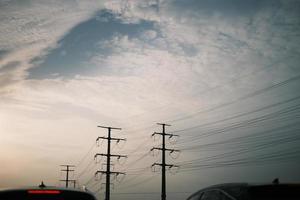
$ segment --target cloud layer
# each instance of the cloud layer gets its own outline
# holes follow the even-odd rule
[[[125,127],[123,133],[128,139],[128,145],[123,151],[129,152],[153,131],[149,126],[161,121],[172,121],[174,131],[220,120],[238,113],[247,112],[297,96],[299,87],[299,42],[300,20],[299,1],[244,1],[232,0],[228,1],[204,0],[195,1],[155,0],[151,1],[131,0],[126,1],[111,0],[102,2],[94,1],[43,2],[37,1],[1,1],[0,24],[0,84],[1,152],[1,163],[7,163],[8,175],[0,174],[4,179],[3,185],[17,185],[16,180],[21,168],[31,171],[18,185],[35,184],[42,176],[54,185],[56,170],[52,167],[67,162],[77,162],[79,158],[92,142],[99,134],[98,124]],[[198,137],[199,132],[208,130],[200,128],[183,134],[183,141],[193,142],[189,138]],[[262,126],[241,131],[232,131],[230,137],[262,131]],[[283,174],[278,167],[274,167],[271,171],[278,172],[287,179],[293,181],[289,173]],[[199,158],[197,154],[186,154],[182,160]],[[202,141],[208,142],[225,139],[226,135]],[[208,128],[215,130],[227,125],[220,123]],[[150,148],[151,142],[139,149],[142,153]],[[177,188],[184,187],[178,181],[174,181],[172,188]],[[219,105],[227,105],[214,110],[201,113]],[[272,128],[272,123],[265,123],[264,129]],[[244,174],[241,168],[237,177],[243,178]],[[222,172],[214,171],[226,180],[226,176]],[[258,180],[272,177],[271,172]],[[8,164],[21,166],[10,169]],[[196,182],[191,176],[183,177]],[[51,171],[51,176],[44,175],[47,171]],[[32,163],[43,163],[34,167]],[[23,158],[17,161],[11,157]],[[83,182],[90,177],[83,176]],[[206,183],[213,183],[206,177]],[[260,172],[266,168],[256,168]],[[212,172],[213,180],[218,180]],[[279,83],[289,80],[285,85]],[[288,165],[289,169],[296,165]],[[247,170],[253,174],[252,168]],[[23,159],[30,155],[30,159]]]

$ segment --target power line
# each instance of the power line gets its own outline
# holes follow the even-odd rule
[[[90,178],[87,182],[86,181],[84,185],[86,186],[90,184],[93,180],[95,180],[94,174],[91,178],[90,176]]]
[[[93,166],[91,165],[95,162],[94,161],[92,158],[85,168],[81,171],[77,177],[78,180],[82,175],[88,171],[90,170],[88,170],[90,166]]]
[[[234,119],[249,115],[254,113],[258,112],[275,107],[283,105],[289,103],[293,102],[300,99],[300,96],[298,96],[284,101],[275,103],[270,105],[265,106],[251,111],[238,114],[224,119],[218,120],[213,122],[209,122],[204,124],[202,124],[187,128],[173,131],[175,133],[190,130],[201,127],[216,124],[221,122],[225,122]]]
[[[145,183],[149,182],[158,176],[158,174],[156,174],[156,175],[148,177],[145,179],[138,182],[134,183],[130,185],[127,185],[119,188],[125,189],[123,188],[127,188],[126,189],[133,187],[144,184]]]
[[[142,155],[138,158],[135,160],[134,160],[128,164],[127,168],[128,166],[128,168],[132,166],[133,165],[134,165],[138,162],[145,158],[146,158],[146,156],[150,153],[148,152]]]
[[[228,81],[221,84],[217,85],[213,87],[203,91],[200,91],[196,94],[203,94],[211,92],[215,90],[223,87],[232,83],[234,83],[240,80],[244,80],[244,78],[252,76],[260,72],[272,69],[271,67],[276,63],[280,63],[287,59],[288,59],[294,56],[291,56],[290,55],[283,58],[281,58],[265,66],[261,69],[257,70],[254,71],[238,77],[232,79]],[[170,123],[178,121],[187,119],[193,117],[197,115],[197,113],[196,113],[182,117],[176,118],[172,120],[165,120],[166,123]],[[166,104],[166,105],[155,108],[154,108],[155,110],[160,109],[160,110],[168,107],[165,107],[170,104]],[[139,114],[129,117],[131,118],[136,116],[140,116],[148,113],[149,112],[146,112]],[[147,127],[147,129],[153,127],[151,126],[152,127]],[[201,112],[200,110],[199,112]],[[127,118],[128,120],[128,117]]]
[[[297,123],[291,124],[285,126],[279,127],[265,131],[259,132],[254,134],[236,137],[227,140],[216,142],[206,144],[202,144],[186,147],[181,150],[187,150],[200,149],[204,150],[213,147],[218,147],[226,145],[226,144],[230,146],[230,148],[236,147],[240,144],[251,143],[251,142],[256,144],[259,142],[264,142],[263,139],[267,140],[268,142],[274,138],[270,137],[274,134],[278,134],[276,136],[276,137],[283,138],[290,138],[285,135],[290,134],[296,132],[295,135],[297,135],[299,130],[300,130],[299,128],[286,131],[283,132],[284,129],[299,125],[298,121]],[[278,133],[277,133],[278,131],[282,131]]]
[[[296,81],[300,79],[300,75],[299,75],[292,77],[284,81],[276,83],[272,85],[265,88],[260,89],[253,92],[245,95],[246,96],[238,97],[238,98],[231,101],[220,104],[213,107],[202,110],[200,110],[192,114],[182,117],[177,118],[170,120],[163,120],[169,123],[171,122],[175,122],[184,120],[198,116],[198,115],[214,111],[221,108],[229,106],[233,104],[250,98],[264,93],[270,90],[276,89],[276,88],[285,86],[286,85],[291,82]],[[154,126],[149,126],[149,127],[138,129],[133,132],[136,132],[141,130],[145,130],[153,127]]]
[[[191,136],[187,138],[194,142],[195,142],[202,138],[207,137],[218,134],[230,131],[238,128],[242,128],[250,125],[254,125],[272,119],[280,117],[282,117],[285,115],[293,113],[298,114],[299,112],[300,107],[298,105],[296,106],[291,106],[287,108],[282,109],[277,111],[247,120],[242,121],[235,123],[229,125],[220,129],[212,130],[210,130],[206,132],[196,136]],[[180,130],[183,131],[183,130],[184,129]]]
[[[258,90],[255,91],[246,95],[233,100],[216,106],[205,110],[201,110],[189,115],[175,119],[166,121],[167,123],[180,121],[195,117],[196,116],[205,113],[210,112],[216,110],[220,108],[226,107],[233,104],[247,99],[264,93],[270,90],[276,89],[276,88],[284,86],[291,82],[296,81],[300,79],[300,75],[298,75],[281,82],[279,82],[277,83],[262,89]]]
[[[230,157],[235,157],[239,155],[249,153],[253,153],[257,151],[263,150],[267,148],[272,148],[276,146],[277,145],[281,145],[285,143],[289,143],[296,142],[300,141],[300,137],[299,136],[297,137],[289,138],[276,140],[263,144],[258,144],[256,145],[251,148],[245,148],[238,151],[234,150],[234,151],[227,152],[215,155],[197,159],[186,161],[185,161],[178,163],[182,166],[187,165],[191,165],[195,163],[196,162],[202,162],[213,161],[219,159],[224,159]],[[281,152],[282,152],[282,150],[278,151]]]
[[[196,170],[224,167],[242,166],[257,165],[261,165],[282,162],[288,162],[286,161],[293,162],[297,162],[295,159],[299,158],[300,152],[300,151],[293,151],[295,152],[275,153],[270,155],[266,155],[259,157],[245,158],[239,159],[235,159],[224,161],[215,162],[200,164],[192,165],[188,167],[184,167],[178,172],[198,171]]]
[[[87,152],[80,160],[77,164],[76,166],[79,167],[91,152],[95,146],[97,144],[93,143]]]

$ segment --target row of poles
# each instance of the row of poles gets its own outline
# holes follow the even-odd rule
[[[118,144],[121,141],[126,141],[126,138],[118,138],[112,137],[112,130],[122,130],[121,128],[104,126],[97,126],[100,128],[107,129],[108,133],[107,132],[107,137],[102,136],[97,138],[96,141],[98,144],[99,140],[107,140],[107,153],[99,153],[95,154],[94,158],[96,159],[100,156],[102,157],[106,157],[106,170],[97,170],[95,173],[95,177],[99,174],[106,176],[105,189],[105,200],[110,200],[111,175],[125,175],[125,172],[113,171],[111,169],[111,157],[115,157],[119,159],[122,158],[127,158],[127,155],[113,154],[111,152],[111,142],[115,140]],[[172,164],[166,164],[166,151],[171,153],[175,152],[179,152],[179,150],[167,148],[166,145],[166,137],[172,138],[173,137],[179,137],[175,134],[166,133],[166,127],[171,125],[163,123],[158,123],[156,124],[162,126],[162,132],[154,132],[151,136],[160,135],[162,138],[162,147],[154,147],[150,150],[152,151],[156,150],[161,151],[161,159],[162,157],[161,163],[153,163],[151,167],[160,166],[161,168],[161,200],[166,200],[166,167],[170,168],[175,167],[179,167]],[[65,182],[66,187],[68,188],[70,182],[73,183],[74,189],[76,185],[76,180],[69,180],[69,173],[74,171],[74,165],[60,165],[65,169],[61,169],[66,173],[66,179],[59,181]]]

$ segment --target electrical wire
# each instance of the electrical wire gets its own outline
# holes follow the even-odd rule
[[[171,120],[166,120],[166,123],[173,123],[175,122],[189,119],[199,115],[202,114],[209,112],[214,111],[221,108],[226,107],[235,103],[251,98],[257,96],[266,92],[277,88],[282,87],[294,81],[296,81],[300,79],[300,75],[296,75],[298,76],[295,76],[286,80],[272,85],[259,90],[257,90],[246,95],[233,100],[216,106],[205,110],[201,110],[189,115]]]
[[[300,96],[298,96],[284,101],[275,103],[270,105],[265,106],[251,111],[238,114],[227,118],[211,122],[209,122],[204,124],[200,124],[195,126],[183,129],[172,131],[174,133],[190,130],[201,127],[206,126],[213,125],[218,123],[225,122],[230,120],[235,119],[249,115],[257,112],[261,112],[261,111],[269,109],[275,107],[283,105],[300,99]]]
[[[76,166],[79,167],[91,152],[95,146],[97,144],[93,143],[87,152],[80,160],[77,164]]]

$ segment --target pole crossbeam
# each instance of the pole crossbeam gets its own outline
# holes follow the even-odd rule
[[[106,181],[105,185],[106,187],[105,196],[105,200],[110,200],[110,184],[111,186],[110,180],[110,176],[113,174],[117,175],[117,176],[121,174],[125,175],[125,173],[121,172],[119,172],[111,171],[111,157],[117,157],[118,159],[123,158],[128,158],[126,157],[128,156],[124,155],[111,154],[111,141],[117,141],[117,143],[121,141],[126,141],[126,139],[122,138],[115,138],[111,137],[111,130],[123,130],[120,128],[111,127],[105,126],[98,126],[98,127],[106,129],[108,129],[108,133],[107,137],[99,137],[95,140],[97,141],[101,139],[107,140],[107,152],[106,154],[102,153],[99,153],[95,154],[94,158],[95,160],[97,156],[102,156],[106,157],[106,171],[102,170],[100,170],[96,171],[95,176],[100,173],[102,174],[106,174]]]
[[[165,127],[166,126],[171,126],[171,125],[164,123],[157,123],[157,125],[161,125]]]
[[[109,139],[112,140],[116,140],[118,142],[122,141],[126,141],[126,139],[124,138],[113,138],[103,137],[99,137],[95,140],[98,141],[101,139],[107,139],[105,140]]]
[[[177,165],[169,164],[165,164],[163,165],[170,168],[175,167],[180,167]],[[155,163],[151,165],[153,166],[152,167],[156,165],[161,166],[164,164],[162,163]]]
[[[126,158],[129,156],[123,155],[119,155],[111,154],[110,156],[113,157],[117,157],[118,159],[122,158]],[[96,155],[95,153],[94,159],[98,156],[105,156],[105,157],[109,156],[108,154],[98,153]]]
[[[107,174],[107,171],[101,170],[99,170],[95,172],[95,176],[96,175],[100,173],[103,174]],[[121,172],[111,171],[110,174],[114,174],[119,175],[120,174],[124,175],[127,173]]]
[[[165,149],[158,147],[154,147],[149,151],[157,150],[164,151],[162,150],[166,151],[170,151],[171,153],[174,152],[180,152],[180,150],[172,149],[165,148]]]
[[[123,130],[120,128],[114,127],[104,126],[98,125],[97,127],[108,129],[113,130],[113,129],[116,130]]]
[[[171,137],[169,138],[175,137],[179,137],[179,135],[177,134],[163,133],[158,132],[154,132],[151,136],[158,135],[163,135]]]

